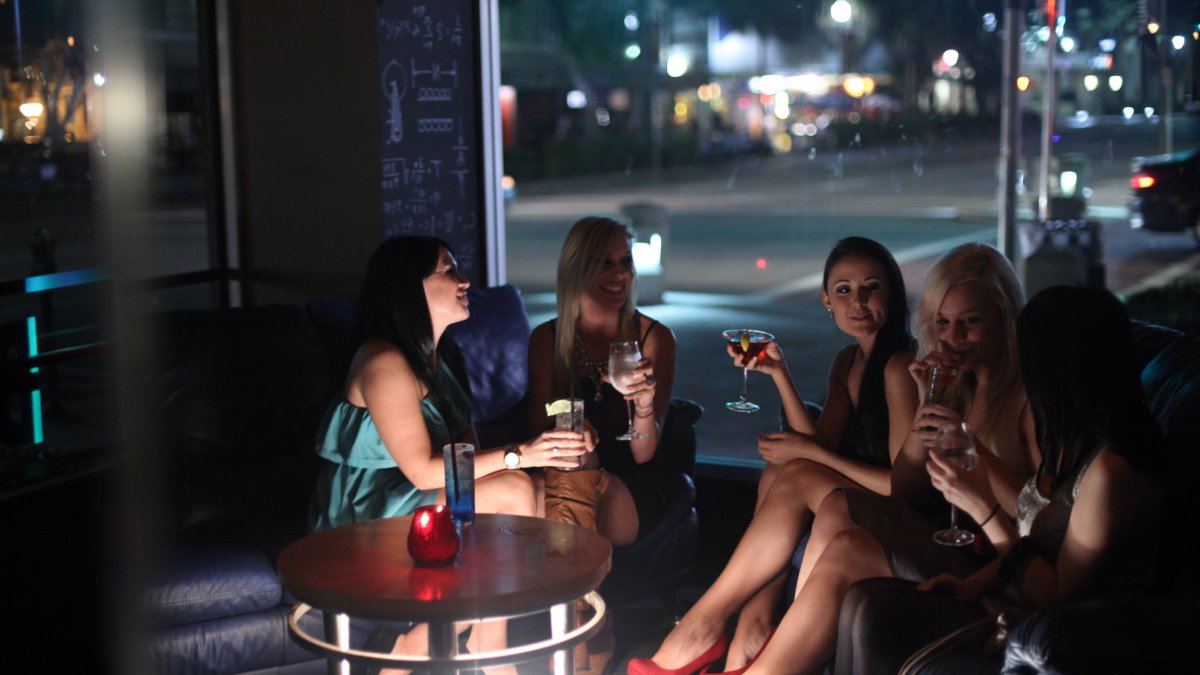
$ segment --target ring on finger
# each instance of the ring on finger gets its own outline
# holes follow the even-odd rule
[[[557,446],[553,447],[552,448],[552,455],[557,456],[559,453],[559,449]]]

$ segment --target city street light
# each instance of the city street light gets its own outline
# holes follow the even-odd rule
[[[840,24],[848,24],[851,20],[853,11],[850,3],[846,0],[836,0],[832,5],[830,9],[830,15],[833,20]]]
[[[854,12],[851,3],[847,0],[835,0],[830,9],[830,16],[840,32],[842,37],[842,49],[843,53],[842,68],[842,73],[854,72],[856,68],[854,27],[852,22]]]

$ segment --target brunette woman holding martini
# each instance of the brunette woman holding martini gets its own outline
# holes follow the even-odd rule
[[[629,673],[696,672],[722,655],[725,643],[723,631],[709,654],[681,669],[672,654],[689,651],[685,645],[723,625],[736,611],[740,613],[725,668],[740,668],[760,650],[771,634],[775,610],[781,598],[791,557],[823,498],[837,488],[889,492],[889,468],[907,434],[917,406],[917,393],[907,368],[912,359],[913,340],[908,331],[908,311],[903,279],[894,258],[882,245],[860,236],[840,240],[825,260],[821,300],[837,328],[855,340],[835,357],[830,369],[825,407],[815,420],[794,385],[779,343],[773,340],[757,356],[746,361],[732,345],[727,348],[734,365],[769,374],[779,390],[789,431],[761,434],[757,445],[767,464],[760,480],[757,512],[730,561],[713,586],[682,619],[654,659],[636,659],[630,664]]]

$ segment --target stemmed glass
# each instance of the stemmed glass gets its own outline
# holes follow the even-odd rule
[[[642,358],[638,342],[633,341],[611,343],[609,351],[609,361],[608,365],[610,380],[614,388],[623,395],[631,393],[634,383],[634,372],[639,365]],[[635,430],[633,424],[632,401],[626,400],[628,428],[623,435],[616,437],[616,440],[627,441],[646,437],[646,435]]]
[[[964,421],[956,424],[945,424],[938,428],[934,448],[945,458],[954,462],[967,471],[973,469],[976,463],[976,451],[971,430]],[[957,523],[957,508],[951,503],[950,528],[934,532],[933,539],[940,544],[950,546],[963,546],[972,543],[976,536],[970,531],[958,528]]]
[[[751,329],[732,329],[723,331],[722,336],[732,347],[735,353],[742,355],[742,364],[760,355],[767,345],[775,339],[770,333]],[[743,413],[751,413],[759,410],[760,406],[748,400],[747,393],[748,367],[743,364],[743,380],[739,401],[726,402],[726,407],[730,410]]]

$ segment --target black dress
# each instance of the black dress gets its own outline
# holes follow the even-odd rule
[[[679,486],[678,471],[671,469],[663,455],[664,448],[660,446],[654,457],[648,462],[638,463],[635,459],[629,442],[615,440],[629,427],[628,410],[625,399],[610,383],[600,381],[599,401],[596,400],[596,385],[591,378],[584,377],[576,381],[576,396],[585,400],[585,416],[595,428],[599,436],[595,451],[602,469],[622,480],[631,492],[639,519],[639,538],[654,529]],[[659,322],[653,319],[639,340],[639,348],[643,347],[650,332]],[[556,330],[556,320],[551,320],[552,335]]]

